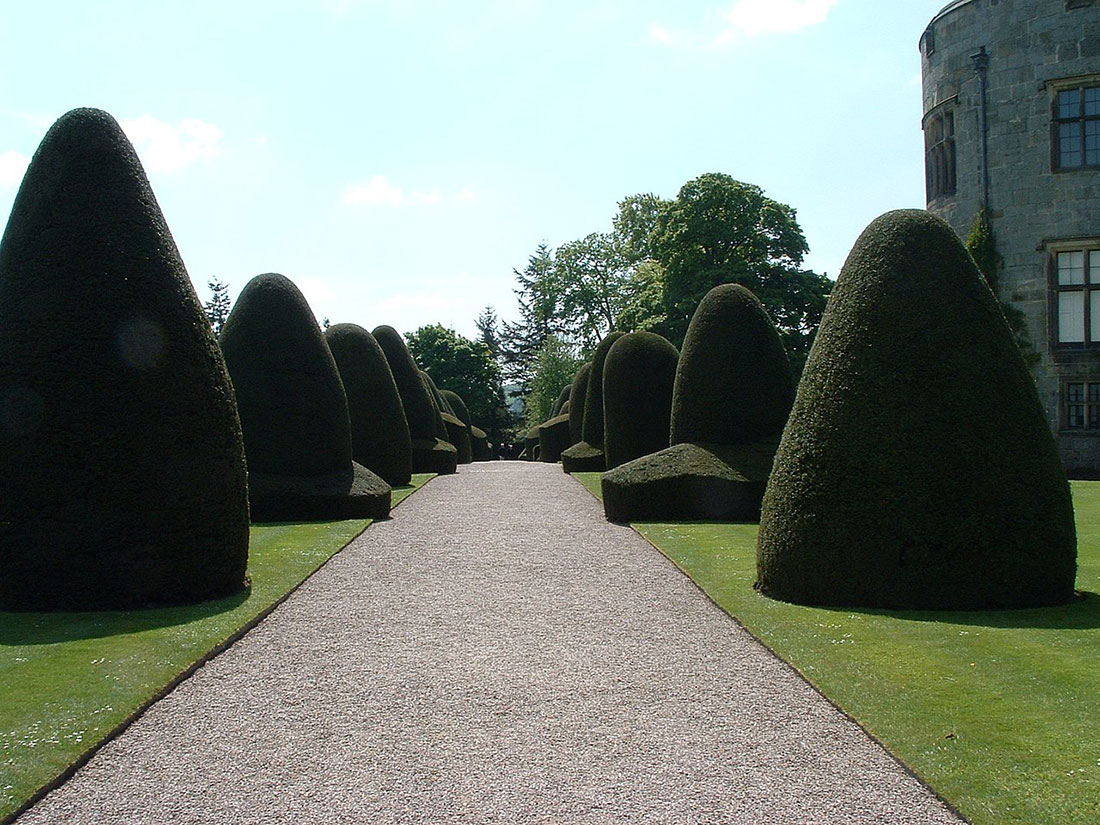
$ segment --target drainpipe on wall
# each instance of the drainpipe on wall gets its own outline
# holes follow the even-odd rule
[[[992,217],[989,212],[988,153],[987,102],[987,72],[990,60],[990,56],[983,45],[978,53],[971,55],[971,59],[975,70],[978,76],[980,97],[979,106],[979,128],[981,139],[980,188],[981,196],[980,207],[984,210],[988,221]]]

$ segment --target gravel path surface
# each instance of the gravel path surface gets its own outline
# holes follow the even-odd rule
[[[631,530],[606,523],[599,503],[555,465],[499,462],[461,467],[459,475],[437,478],[338,555],[257,628],[178,687],[60,788],[22,816],[18,825],[37,823],[499,823],[948,823],[961,821],[861,731],[703,596],[693,584]]]

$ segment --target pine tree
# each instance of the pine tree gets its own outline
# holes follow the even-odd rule
[[[203,307],[212,327],[215,336],[219,335],[231,309],[231,303],[228,293],[228,284],[220,282],[216,277],[207,284],[212,294],[210,299]]]

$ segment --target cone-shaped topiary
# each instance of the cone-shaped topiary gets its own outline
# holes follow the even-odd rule
[[[47,133],[28,168],[0,246],[0,609],[63,610],[122,609],[221,597],[244,587],[248,547],[248,512],[243,441],[225,364],[139,160],[117,123],[104,111],[80,108],[61,117]]]
[[[571,391],[571,383],[562,388],[560,392],[552,406],[550,413],[549,418],[554,418],[561,414],[561,409],[562,407],[568,399]]]
[[[368,331],[355,324],[344,323],[331,326],[323,333],[339,371],[346,395],[351,426],[353,459],[375,473],[392,486],[409,484],[411,477],[411,445],[408,427],[400,397],[384,353]]]
[[[916,609],[981,609],[1028,607],[1063,603],[1073,598],[1077,548],[1070,492],[1036,390],[996,300],[954,232],[941,219],[920,210],[887,212],[870,224],[857,241],[840,274],[809,357],[764,500],[758,548],[758,587],[767,595],[800,603]]]
[[[669,441],[673,386],[679,357],[677,349],[663,337],[652,332],[640,331],[627,334],[618,339],[610,349],[604,364],[604,420],[605,426],[604,449],[609,469],[668,447]]]
[[[587,383],[582,426],[582,440],[563,452],[561,457],[563,468],[566,473],[589,471],[601,471],[606,469],[606,457],[603,450],[604,426],[603,391],[603,374],[604,362],[611,347],[624,333],[612,330],[599,344],[594,353]]]
[[[614,521],[673,520],[754,521],[757,517],[774,453],[794,394],[788,363],[778,332],[758,299],[748,290],[734,283],[713,287],[699,305],[689,325],[674,382],[670,448],[634,460],[603,474],[602,487],[606,515]]]
[[[400,395],[409,428],[412,448],[412,469],[414,473],[428,473],[447,474],[456,472],[457,450],[452,445],[436,436],[437,416],[432,404],[432,399],[420,376],[420,372],[402,337],[392,327],[383,325],[375,328],[372,334],[385,354]]]
[[[249,497],[254,521],[288,521],[386,517],[390,511],[391,487],[371,471],[353,461],[350,422],[345,392],[333,357],[305,298],[289,278],[272,272],[254,277],[244,288],[221,330],[220,341],[238,403],[249,469]]]
[[[575,374],[570,390],[570,394],[568,402],[569,410],[569,425],[571,446],[581,441],[585,399],[587,393],[588,381],[591,370],[591,361],[582,365]]]
[[[430,374],[422,370],[421,377],[432,398],[433,407],[439,415],[438,423],[442,425],[446,436],[444,440],[454,446],[457,452],[457,463],[462,464],[472,463],[472,446],[468,427],[454,413],[453,409],[436,385]]]
[[[447,389],[441,389],[440,394],[446,401],[450,410],[457,417],[468,427],[472,427],[473,423],[467,406],[462,398],[454,391]]]

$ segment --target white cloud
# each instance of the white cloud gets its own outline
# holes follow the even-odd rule
[[[417,190],[407,190],[393,184],[383,175],[375,175],[365,182],[349,184],[345,186],[343,197],[344,203],[353,206],[385,206],[395,208],[406,206],[421,207],[437,206],[448,200],[458,203],[470,202],[474,200],[474,193],[470,188],[464,188],[446,198],[441,190],[437,187],[427,191]]]
[[[343,199],[345,203],[352,205],[369,205],[376,206],[381,205],[400,206],[403,200],[403,193],[401,189],[391,185],[383,175],[375,175],[366,183],[348,184],[345,188]]]
[[[222,134],[216,125],[192,118],[184,120],[177,125],[171,125],[146,114],[133,119],[123,120],[120,124],[137,151],[147,172],[171,172],[176,171],[200,158],[215,156],[221,151],[218,145]]]
[[[15,151],[10,150],[0,154],[0,187],[17,187],[21,182],[31,159]]]
[[[838,0],[737,0],[729,7],[707,17],[714,23],[707,28],[718,30],[717,34],[670,30],[653,23],[648,34],[651,42],[670,47],[713,48],[744,41],[749,38],[771,33],[788,33],[823,23]]]

